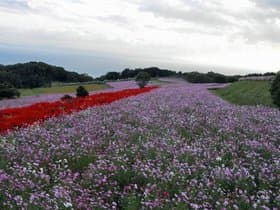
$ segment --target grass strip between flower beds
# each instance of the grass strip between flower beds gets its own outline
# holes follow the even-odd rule
[[[68,100],[62,100],[54,102],[44,102],[36,103],[32,105],[24,107],[16,108],[9,108],[4,110],[0,110],[0,133],[4,133],[11,129],[17,127],[21,127],[33,124],[35,122],[39,121],[43,121],[51,117],[55,117],[80,111],[88,108],[94,106],[98,106],[111,103],[118,100],[150,91],[158,87],[156,86],[155,86],[138,89],[129,89],[113,92],[101,93],[92,95],[85,97],[80,97]]]

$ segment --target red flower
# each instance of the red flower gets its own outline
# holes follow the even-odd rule
[[[35,103],[35,104],[29,106],[17,108],[9,108],[4,110],[0,110],[0,133],[3,133],[10,129],[12,129],[15,127],[21,127],[32,124],[37,121],[41,122],[51,117],[56,117],[62,115],[69,114],[86,109],[92,106],[99,106],[105,104],[107,104],[120,99],[136,95],[153,90],[153,89],[157,88],[156,86],[139,89],[131,89],[114,92],[101,93],[92,95],[86,97],[78,98],[71,99],[71,101],[66,101],[62,100],[50,103],[48,102]]]

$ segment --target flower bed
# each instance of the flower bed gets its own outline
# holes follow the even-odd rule
[[[262,106],[239,106],[230,104],[208,91],[209,85],[203,84],[171,83],[155,90],[106,105],[87,109],[73,114],[49,119],[42,124],[27,127],[0,137],[0,209],[149,209],[280,209],[279,183],[279,153],[280,110]]]
[[[11,108],[22,107],[29,106],[36,103],[45,102],[54,102],[59,100],[65,94],[67,94],[74,96],[76,94],[72,93],[64,93],[64,94],[60,93],[55,93],[51,94],[44,94],[28,96],[24,96],[19,98],[11,99],[4,99],[0,100],[0,110]],[[95,94],[99,93],[112,92],[118,91],[126,89],[133,89],[138,88],[138,86],[135,81],[130,80],[132,81],[125,81],[107,82],[106,84],[110,86],[111,88],[101,90],[93,91],[89,94]]]
[[[6,131],[15,127],[20,127],[32,124],[37,121],[43,121],[48,118],[53,117],[59,116],[64,114],[68,114],[86,109],[92,106],[97,106],[110,103],[117,100],[128,97],[137,95],[151,90],[156,88],[156,86],[139,89],[129,89],[115,92],[101,93],[92,95],[85,97],[76,98],[69,100],[61,100],[54,102],[44,102],[36,103],[32,105],[24,107],[16,108],[9,108],[4,110],[0,110],[0,133],[6,132]]]

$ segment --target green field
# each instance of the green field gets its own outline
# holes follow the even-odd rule
[[[159,85],[168,84],[171,82],[167,81],[166,81],[158,79],[152,79],[150,82],[150,84],[155,85]]]
[[[20,89],[21,96],[25,96],[36,95],[44,94],[63,93],[75,93],[78,86],[82,85],[89,91],[93,91],[102,90],[108,88],[109,88],[109,86],[105,84],[78,84],[72,85],[74,84],[68,85],[67,84],[63,85],[59,84],[59,85],[47,88],[43,88],[25,89]]]
[[[241,105],[259,105],[274,106],[271,97],[269,90],[270,86],[270,82],[268,81],[238,81],[225,88],[214,90],[213,91],[215,94],[230,102]]]

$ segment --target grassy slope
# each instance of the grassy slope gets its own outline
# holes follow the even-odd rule
[[[158,85],[167,84],[171,82],[161,80],[159,79],[151,79],[150,84],[154,85]]]
[[[76,92],[76,88],[80,85],[76,84],[78,85],[67,85],[61,86],[61,85],[48,88],[43,88],[25,89],[20,89],[21,95],[21,96],[25,96],[42,94],[61,93],[72,93]],[[104,84],[83,84],[84,87],[89,91],[95,91],[105,89],[109,87],[108,85]]]
[[[269,90],[270,86],[270,82],[268,81],[240,81],[235,83],[234,83],[228,87],[220,89],[214,90],[212,91],[215,93],[219,96],[226,100],[236,104],[245,105],[258,105],[260,104],[268,106],[274,106],[272,102],[272,101]]]

